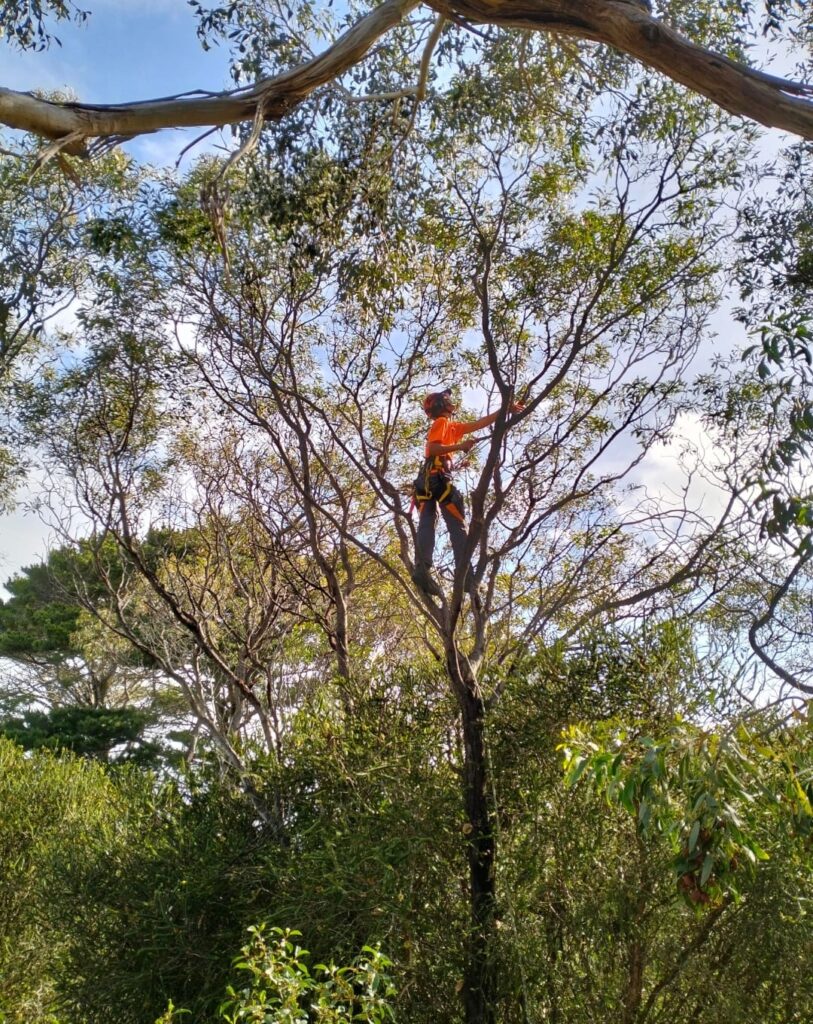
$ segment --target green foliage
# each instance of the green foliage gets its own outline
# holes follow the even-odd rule
[[[440,692],[436,677],[403,671],[392,678],[369,679],[349,691],[353,709],[344,714],[336,699],[323,694],[301,708],[284,751],[286,771],[258,763],[259,778],[275,783],[291,824],[291,848],[269,854],[264,871],[275,879],[272,912],[265,911],[267,921],[282,926],[295,921],[317,960],[346,962],[364,945],[384,944],[397,966],[399,996],[394,1006],[398,1016],[414,1022],[454,1021],[455,1005],[432,1008],[431,991],[451,991],[457,979],[467,924],[458,860],[463,843],[455,769],[445,752],[450,702]],[[443,928],[436,926],[438,909],[442,908]]]
[[[810,391],[813,361],[809,276],[813,246],[809,144],[800,142],[784,151],[770,170],[778,185],[777,193],[771,201],[756,195],[746,203],[740,215],[741,234],[735,269],[743,304],[736,314],[756,340],[742,355],[748,374],[756,374],[772,405],[777,426],[759,444],[760,459],[746,483],[759,489],[755,501],[764,534],[773,539],[793,545],[799,558],[809,558],[813,552],[812,499],[807,473],[813,436],[813,405]],[[787,16],[793,4],[782,4],[775,9]]]
[[[236,969],[249,973],[247,984],[236,989],[229,985],[227,998],[219,1010],[226,1024],[319,1024],[348,1024],[352,1021],[379,1024],[394,1020],[389,1001],[396,992],[386,972],[392,965],[378,948],[366,947],[350,966],[318,965],[309,970],[307,962],[309,954],[295,942],[301,933],[274,928],[267,934],[264,926],[250,927],[251,940],[235,963]]]
[[[91,764],[41,753],[28,757],[4,743],[0,795],[9,811],[0,827],[6,852],[0,902],[12,911],[3,920],[9,1005],[14,1007],[24,981],[66,1024],[151,1024],[171,1002],[191,1012],[168,1011],[165,1020],[232,1021],[345,1020],[351,993],[369,1019],[451,1024],[459,1019],[456,997],[468,924],[460,851],[466,842],[458,795],[459,741],[449,703],[437,679],[409,674],[320,691],[298,709],[277,759],[257,758],[250,764],[251,800],[212,769],[159,789],[134,771],[106,775]],[[747,732],[723,733],[673,721],[675,709],[698,697],[676,669],[687,662],[687,639],[679,628],[652,639],[589,637],[580,656],[546,650],[514,670],[501,702],[488,714],[486,734],[501,859],[498,878],[499,1015],[508,1024],[547,1014],[581,1024],[602,1024],[627,999],[640,957],[646,962],[637,1002],[679,1024],[740,1024],[748,998],[770,1024],[787,1024],[780,1011],[791,992],[803,1018],[813,1002],[807,959],[810,937],[806,895],[813,880],[810,852],[810,731],[808,719],[751,721]],[[569,744],[579,784],[565,788],[554,745],[569,722],[604,722],[570,731]],[[238,985],[229,966],[248,926],[267,921],[245,947]],[[282,831],[258,818],[257,801],[282,812]],[[286,929],[293,923],[304,933],[309,959]],[[371,952],[356,960],[358,949],[385,947],[391,966]],[[698,1011],[691,995],[705,991],[707,1003]],[[706,853],[715,859],[701,888]],[[39,1020],[21,1012],[13,1024]],[[622,730],[617,717],[641,724]]]
[[[63,154],[42,166],[38,165],[39,142],[24,138],[15,153],[5,151],[0,158],[0,404],[2,411],[0,455],[0,505],[9,500],[28,466],[31,436],[24,424],[35,405],[32,386],[33,379],[51,373],[46,367],[56,345],[61,353],[70,348],[71,340],[64,331],[49,329],[53,317],[78,300],[87,286],[100,297],[101,293],[92,283],[100,264],[88,246],[85,225],[99,219],[103,210],[107,218],[120,218],[121,204],[132,199],[140,174],[120,151],[83,165],[81,177],[74,172],[70,157]],[[69,0],[10,4],[0,5],[0,34],[23,46],[44,47],[50,38],[42,23],[45,14],[83,19],[85,14]]]
[[[678,719],[664,738],[658,739],[614,722],[588,727],[569,726],[562,746],[567,784],[572,787],[583,780],[633,817],[643,837],[657,834],[665,838],[673,850],[673,867],[681,890],[692,904],[709,904],[740,895],[741,875],[770,857],[766,816],[775,816],[780,829],[791,829],[803,842],[813,827],[811,736],[810,723],[806,719],[783,736],[780,743],[752,734],[744,725],[723,736]],[[784,746],[792,742],[796,754],[789,760]]]
[[[59,39],[51,34],[46,27],[48,16],[58,20],[73,19],[81,23],[87,19],[89,12],[82,10],[71,0],[7,0],[0,11],[0,37],[22,50],[44,50],[53,41],[60,45]]]
[[[252,807],[230,787],[201,777],[192,792],[185,796],[171,783],[157,789],[147,778],[139,786],[137,776],[126,774],[119,788],[116,834],[91,836],[83,857],[66,856],[58,880],[51,882],[51,925],[60,929],[66,920],[73,920],[58,981],[59,996],[65,1017],[100,1024],[114,1016],[124,1024],[151,1024],[171,1000],[190,1009],[195,1021],[212,1019],[226,986],[230,964],[247,924],[257,912],[255,885],[262,886],[261,877],[251,873],[266,837],[255,824]]]
[[[280,120],[270,112],[252,156],[232,165],[206,157],[181,181],[143,182],[112,158],[80,205],[52,165],[34,183],[3,163],[0,378],[43,346],[48,309],[78,294],[78,357],[18,390],[20,416],[93,526],[91,539],[21,574],[0,611],[0,654],[48,669],[45,712],[33,696],[6,729],[34,751],[7,756],[16,784],[5,850],[11,851],[2,952],[9,965],[5,1010],[20,993],[30,1021],[54,1011],[62,1024],[149,1024],[156,1016],[229,1021],[406,1020],[413,1024],[456,1024],[472,950],[485,946],[497,979],[493,1011],[501,1023],[639,1021],[788,1024],[811,1013],[810,949],[810,740],[807,722],[760,721],[747,730],[713,706],[729,681],[703,679],[687,625],[652,624],[708,593],[737,594],[739,523],[706,547],[702,517],[620,491],[682,412],[711,418],[714,403],[734,442],[743,420],[765,431],[760,481],[770,537],[802,536],[811,523],[805,496],[775,482],[801,464],[809,446],[807,318],[811,231],[801,189],[779,221],[753,210],[754,248],[762,248],[784,307],[759,316],[763,356],[747,385],[726,388],[718,365],[694,388],[691,363],[724,290],[729,226],[718,204],[745,183],[751,133],[616,54],[530,33],[443,25],[421,102],[412,94],[429,21],[403,21],[358,67]],[[417,445],[420,393],[452,375],[458,389],[526,390],[542,404],[510,433],[482,485],[489,534],[475,553],[491,605],[481,647],[469,645],[471,623],[424,618],[404,572],[411,532],[394,481]],[[241,85],[307,56],[357,12],[307,1],[291,5],[235,0],[209,9],[193,1],[204,46],[226,41]],[[201,741],[189,773],[159,786],[150,775],[47,757],[43,745],[103,758],[121,741],[136,747],[164,674],[183,695]],[[658,13],[735,56],[746,38],[751,3],[665,0]],[[494,928],[484,935],[471,925],[472,797],[481,804],[480,828],[496,841]],[[455,692],[483,714],[465,736],[447,676],[398,668],[466,660],[483,668]],[[92,700],[65,708],[63,681],[79,668],[93,678]],[[245,979],[221,1005],[233,953],[258,920],[237,967]],[[57,779],[88,784],[67,813],[53,794]],[[25,806],[42,782],[54,829]],[[350,667],[331,675],[346,612]],[[41,2],[19,43],[42,45]],[[740,277],[753,296],[766,287],[753,259]],[[135,701],[124,669],[152,671]],[[640,594],[649,628],[637,636],[630,619]],[[294,924],[322,965],[313,967],[288,930]],[[618,632],[584,635],[583,621],[614,622]],[[769,25],[793,12],[784,0],[769,5]],[[554,750],[565,731],[567,788]],[[38,211],[60,212],[42,238]]]
[[[5,587],[12,597],[0,602],[0,654],[7,657],[34,655],[45,657],[63,657],[78,654],[79,650],[71,638],[77,629],[81,608],[69,598],[74,589],[70,577],[72,552],[63,549],[51,552],[46,563],[26,567],[16,576],[6,582]]]
[[[124,747],[113,755],[115,761],[132,761],[144,766],[154,766],[160,755],[160,745],[145,738],[144,732],[154,721],[154,716],[149,712],[136,708],[107,708],[63,707],[44,712],[29,710],[21,717],[11,717],[0,721],[0,734],[27,750],[45,748],[57,751],[70,751],[78,755],[108,761],[114,748]]]
[[[108,596],[104,582],[122,584],[123,567],[112,545],[82,544],[52,550],[44,563],[27,567],[5,585],[12,596],[0,603],[0,655],[25,667],[11,676],[0,696],[0,733],[29,750],[44,748],[68,751],[104,760],[134,761],[146,768],[173,760],[173,754],[158,737],[159,726],[176,705],[154,681],[147,683],[143,657],[131,647],[119,642],[86,610],[89,603],[103,617]]]
[[[116,827],[88,830],[77,845],[69,829],[59,856],[32,864],[32,881],[41,900],[42,941],[47,944],[50,929],[61,936],[59,964],[45,972],[66,1021],[105,1022],[113,1015],[124,1024],[150,1024],[171,1000],[190,1009],[194,1021],[214,1020],[229,978],[229,965],[247,927],[259,919],[281,928],[294,921],[304,933],[317,963],[350,963],[360,948],[386,942],[396,948],[398,977],[410,988],[392,1004],[415,1022],[454,1021],[454,996],[447,1007],[435,1006],[432,992],[454,990],[467,923],[457,860],[462,842],[455,775],[444,755],[447,710],[430,680],[406,677],[358,693],[353,714],[345,720],[339,705],[318,700],[300,714],[280,765],[262,758],[253,764],[252,785],[264,804],[284,808],[284,833],[261,823],[255,805],[212,772],[201,770],[178,787],[167,784],[158,791],[131,772],[111,775],[105,813]],[[351,977],[345,971],[329,978],[313,970],[311,976],[338,989]]]
[[[83,864],[95,848],[104,847],[119,826],[115,824],[123,807],[120,790],[99,766],[91,762],[57,758],[44,750],[25,757],[21,749],[0,737],[0,878],[0,1019],[10,1024],[44,1024],[51,1021],[58,997],[58,980],[66,949],[71,940],[71,911],[63,907],[63,916],[54,922],[60,879],[70,864]]]
[[[744,359],[761,348],[761,356],[756,368],[759,378],[770,386],[774,393],[774,407],[785,412],[785,428],[773,444],[766,446],[758,482],[759,490],[754,506],[762,509],[762,526],[767,537],[792,539],[799,555],[808,558],[813,554],[813,494],[808,487],[787,481],[787,474],[794,474],[809,461],[813,436],[813,405],[809,393],[813,360],[809,311],[780,311],[760,327],[760,345],[745,351]]]

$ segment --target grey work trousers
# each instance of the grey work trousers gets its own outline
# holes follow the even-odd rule
[[[419,504],[419,521],[417,531],[417,557],[419,562],[428,569],[433,565],[436,531],[437,513],[439,505],[450,539],[456,568],[461,564],[467,539],[467,532],[464,520],[465,508],[463,495],[453,486],[444,501],[440,502],[434,497]]]

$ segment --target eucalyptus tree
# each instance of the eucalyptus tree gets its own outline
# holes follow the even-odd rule
[[[281,656],[299,660],[298,686],[310,686],[322,650],[333,648],[338,673],[349,679],[380,655],[434,658],[458,708],[470,924],[462,994],[467,1022],[495,1020],[500,992],[497,821],[488,769],[486,719],[512,685],[526,651],[575,644],[590,623],[616,626],[701,607],[736,576],[736,551],[725,546],[744,521],[737,478],[716,515],[706,513],[687,488],[667,502],[630,488],[647,453],[669,434],[679,413],[703,412],[708,392],[691,386],[692,364],[716,305],[729,226],[717,209],[721,190],[734,187],[750,138],[733,134],[698,101],[687,104],[648,83],[606,105],[600,81],[590,94],[577,76],[569,87],[560,67],[537,68],[532,91],[497,102],[481,89],[478,68],[467,66],[433,107],[437,126],[420,139],[399,119],[381,119],[370,105],[349,108],[340,144],[309,146],[291,136],[265,139],[213,225],[197,204],[201,188],[222,189],[221,167],[205,162],[143,222],[146,244],[136,238],[132,265],[110,275],[111,292],[83,317],[92,357],[62,379],[45,417],[54,454],[75,480],[74,496],[100,539],[113,538],[129,571],[140,579],[148,616],[115,600],[116,627],[176,680],[228,765],[246,767],[236,738],[250,717],[273,750],[273,705],[282,716],[297,691],[266,689]],[[483,450],[471,468],[469,554],[480,598],[465,602],[465,566],[444,573],[444,597],[435,602],[411,584],[415,530],[404,488],[422,457],[421,397],[441,380],[454,382],[463,400],[500,413]],[[148,534],[163,528],[185,548],[151,561]],[[507,78],[517,74],[513,45],[493,44]],[[316,626],[317,645],[289,646],[304,624]],[[504,411],[514,398],[526,398],[524,411],[510,420]]]
[[[31,403],[30,384],[58,352],[61,358],[67,343],[62,328],[70,321],[78,294],[93,288],[94,265],[73,258],[98,225],[100,215],[114,219],[117,203],[131,204],[139,175],[122,154],[114,154],[88,168],[81,180],[56,164],[35,174],[36,148],[27,141],[16,150],[0,149],[0,505],[11,504],[13,492],[33,458],[19,415]]]
[[[84,240],[92,238],[102,218],[113,222],[122,203],[130,205],[136,194],[141,174],[122,153],[96,163],[81,179],[54,166],[36,170],[36,148],[26,142],[18,151],[3,149],[0,158],[0,243],[3,255],[0,302],[0,382],[5,384],[26,358],[36,356],[48,339],[48,327],[69,309],[81,290],[92,285],[93,266],[72,259]]]
[[[243,163],[204,161],[178,189],[147,190],[130,223],[105,220],[93,256],[107,271],[80,322],[90,358],[63,377],[41,409],[54,458],[68,471],[99,549],[112,538],[136,591],[108,582],[116,628],[174,679],[228,766],[245,771],[243,744],[254,724],[265,750],[274,750],[276,721],[331,657],[340,677],[351,680],[379,656],[435,659],[457,706],[470,926],[462,992],[467,1022],[495,1020],[499,992],[496,811],[491,796],[485,733],[488,715],[512,689],[525,651],[577,644],[590,623],[619,627],[706,607],[713,598],[736,594],[740,546],[754,543],[747,501],[753,477],[740,447],[720,445],[715,468],[727,490],[716,514],[693,495],[688,475],[671,500],[640,489],[643,461],[671,432],[679,415],[716,416],[734,392],[721,367],[692,387],[693,359],[710,341],[709,321],[725,285],[731,228],[719,203],[736,192],[751,151],[752,131],[610,54],[544,43],[538,35],[469,30],[433,17],[404,25],[339,84],[300,103],[276,125],[273,94],[264,84],[237,97],[256,122],[241,138]],[[498,412],[493,430],[470,469],[471,523],[467,553],[479,597],[467,604],[464,570],[444,570],[445,595],[435,602],[411,584],[415,530],[404,488],[414,476],[422,446],[421,397],[440,383],[454,383],[463,404]],[[315,9],[262,14],[250,5],[201,14],[204,33],[236,32],[235,75],[261,77],[311,56]],[[604,10],[646,28],[650,17],[627,4],[580,5],[582,19]],[[704,29],[721,45],[737,37],[725,11]],[[769,434],[776,422],[758,387],[752,400]],[[104,130],[95,122],[60,139],[67,147]],[[362,34],[396,10],[387,3],[366,17]],[[151,555],[150,532],[166,540],[160,559]],[[524,398],[525,411],[510,419],[505,409]]]
[[[94,578],[93,592],[76,573],[67,585],[84,614],[147,662],[175,702],[181,701],[192,731],[191,758],[199,736],[239,775],[246,767],[243,747],[258,737],[269,754],[277,750],[285,692],[303,661],[290,653],[306,640],[308,568],[285,524],[251,516],[239,503],[242,484],[234,469],[240,438],[224,436],[190,460],[191,439],[181,420],[181,405],[174,411],[158,405],[157,363],[149,361],[150,339],[112,335],[116,344],[94,352],[49,390],[46,425],[63,424],[48,442],[59,468],[74,479],[73,509],[83,517],[81,550]],[[64,498],[58,495],[52,525],[68,541],[77,527],[67,516]]]

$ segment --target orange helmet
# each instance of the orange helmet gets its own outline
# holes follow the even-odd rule
[[[450,388],[443,391],[427,395],[423,402],[423,409],[427,416],[437,417],[444,413],[449,413],[453,412],[455,407],[452,401]]]

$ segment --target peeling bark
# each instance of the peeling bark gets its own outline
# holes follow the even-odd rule
[[[461,16],[476,23],[552,32],[607,44],[707,98],[729,112],[809,138],[813,138],[813,84],[798,83],[766,74],[694,43],[640,7],[621,0],[519,0],[432,0],[433,8],[452,17]]]
[[[321,86],[333,80],[361,61],[375,43],[418,5],[418,0],[386,0],[383,4],[361,19],[322,54],[291,70],[257,83],[250,88],[191,97],[172,97],[113,105],[92,105],[77,103],[55,103],[39,99],[31,94],[0,88],[0,123],[48,138],[70,140],[65,150],[79,152],[85,139],[100,138],[124,139],[166,128],[218,126],[253,120],[259,116],[267,120],[279,120]]]
[[[813,138],[813,84],[798,83],[771,76],[694,43],[629,0],[435,0],[428,4],[441,15],[459,24],[468,22],[560,34],[607,44],[700,94],[729,112],[808,138]],[[418,0],[387,0],[363,17],[320,56],[246,89],[110,105],[47,102],[29,94],[0,88],[0,123],[54,140],[68,152],[84,153],[88,139],[104,139],[112,143],[170,127],[219,126],[248,121],[279,120],[315,91],[362,61],[376,42],[418,6]]]

